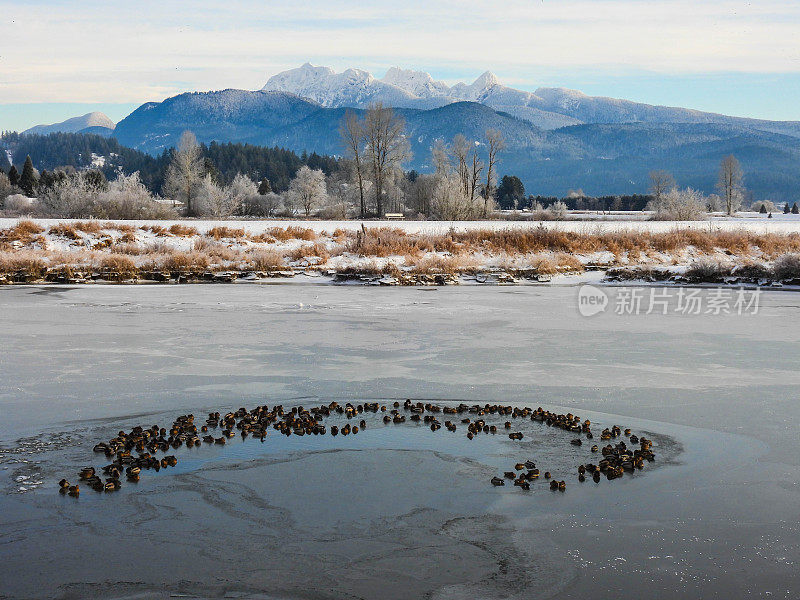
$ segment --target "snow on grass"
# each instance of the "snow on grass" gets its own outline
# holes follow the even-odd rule
[[[706,221],[651,221],[639,219],[615,219],[602,220],[602,214],[597,219],[566,221],[513,221],[499,220],[477,221],[407,221],[349,220],[343,221],[297,220],[151,220],[113,221],[118,224],[131,225],[138,228],[150,226],[168,228],[174,225],[191,226],[204,233],[217,227],[226,227],[232,229],[242,229],[249,234],[260,234],[275,228],[285,229],[290,227],[308,229],[316,233],[331,233],[338,229],[343,231],[354,232],[364,227],[371,229],[380,228],[399,229],[410,234],[422,233],[443,234],[449,231],[502,230],[527,230],[540,227],[550,230],[587,234],[629,231],[666,232],[678,229],[688,229],[702,231],[745,231],[755,233],[800,233],[800,215],[775,214],[773,220],[757,213],[741,213],[740,218],[716,217]],[[83,221],[68,219],[34,219],[29,219],[46,227],[56,224]],[[18,218],[0,218],[0,229],[11,227],[17,222]]]
[[[321,272],[389,274],[414,273],[476,274],[482,272],[522,273],[547,276],[616,267],[677,270],[701,260],[711,260],[728,266],[772,262],[784,255],[800,253],[800,235],[794,230],[785,233],[780,226],[765,230],[763,222],[742,227],[740,222],[671,223],[659,222],[599,222],[595,223],[553,222],[541,223],[496,221],[447,223],[437,222],[367,222],[347,221],[174,221],[0,220],[0,252],[7,274],[28,265],[37,272],[56,266],[76,266],[127,275],[137,271],[268,271],[292,269]]]

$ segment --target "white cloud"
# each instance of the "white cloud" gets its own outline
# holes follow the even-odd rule
[[[338,68],[353,66],[379,71],[393,64],[415,68],[421,65],[441,66],[441,76],[453,70],[476,73],[489,68],[511,80],[532,82],[536,69],[592,69],[611,73],[630,68],[667,73],[730,72],[800,72],[800,2],[767,0],[752,4],[738,1],[556,0],[493,2],[475,0],[426,2],[365,2],[311,0],[301,9],[293,2],[211,1],[49,2],[0,3],[0,103],[43,101],[110,102],[158,100],[178,92],[229,87],[259,89],[270,74],[309,60]]]

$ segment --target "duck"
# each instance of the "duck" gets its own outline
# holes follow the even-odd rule
[[[492,485],[497,486],[501,486],[505,485],[505,483],[503,479],[495,476],[491,480]]]
[[[512,480],[516,478],[516,476],[515,472],[511,471],[507,471],[509,472],[504,472],[504,477],[508,479],[512,479]]]
[[[599,470],[595,470],[593,474],[593,480],[595,483],[599,483],[600,481],[600,472]]]
[[[87,479],[92,476],[96,473],[94,467],[85,467],[80,470],[79,477],[83,480]]]
[[[548,471],[547,470],[544,474],[544,478],[549,480],[551,477],[551,473]]]
[[[570,443],[575,446],[581,446],[582,444],[582,440],[578,438],[570,440]]]
[[[79,496],[80,491],[78,485],[72,485],[67,488],[67,492],[69,496],[75,497]]]
[[[559,481],[557,485],[559,491],[563,492],[564,490],[565,492],[566,484],[564,480],[560,481]]]
[[[70,483],[65,479],[61,479],[59,482],[59,489],[65,492],[70,486]]]
[[[551,481],[550,482],[550,489],[553,490],[558,490],[559,486],[559,484],[557,481],[553,480]]]

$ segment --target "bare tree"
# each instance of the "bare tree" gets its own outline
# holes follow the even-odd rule
[[[396,116],[391,108],[385,107],[379,102],[370,106],[365,116],[364,123],[364,129],[368,156],[371,164],[375,187],[376,208],[379,216],[384,216],[383,193],[387,182],[411,156],[409,144],[405,136],[405,123],[403,119]]]
[[[310,215],[311,210],[325,202],[327,195],[325,177],[321,170],[313,170],[305,165],[297,171],[296,177],[290,182],[288,194],[304,211],[306,218]]]
[[[193,133],[186,130],[181,136],[177,147],[173,152],[172,160],[168,168],[164,185],[164,193],[170,198],[183,202],[186,207],[186,214],[190,216],[194,215],[197,209],[195,202],[203,180],[204,162],[201,149]]]
[[[720,166],[719,179],[717,186],[721,193],[727,215],[732,215],[740,208],[744,195],[744,188],[742,183],[743,177],[743,172],[740,163],[732,154],[723,159]]]
[[[483,215],[485,218],[488,214],[490,202],[494,196],[497,176],[496,171],[496,167],[498,160],[498,155],[505,147],[505,143],[502,134],[499,130],[491,129],[487,129],[485,134],[487,142],[487,149],[488,153],[487,164],[487,173],[486,182],[483,192],[484,203],[483,210]]]
[[[649,190],[655,205],[660,205],[665,195],[670,191],[676,188],[676,182],[672,174],[665,170],[654,170],[649,173],[649,176],[651,184]]]
[[[362,219],[366,216],[366,207],[365,196],[362,148],[365,136],[364,125],[357,115],[347,110],[340,126],[340,135],[348,157],[353,161],[354,169],[359,192],[360,202],[360,215]]]
[[[474,201],[478,185],[484,166],[478,155],[476,144],[468,140],[461,133],[455,136],[450,150],[455,161],[455,169],[462,186],[464,196],[469,199],[471,204]]]
[[[470,174],[468,165],[469,155],[471,145],[464,135],[458,133],[453,139],[450,151],[454,160],[454,167],[458,178],[461,184],[463,194],[468,196],[469,190]]]

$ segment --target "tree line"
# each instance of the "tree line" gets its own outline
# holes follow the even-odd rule
[[[5,133],[0,137],[0,150],[10,150],[17,159],[26,151],[22,166],[8,164],[5,151],[0,154],[9,172],[0,166],[0,202],[18,192],[22,197],[40,197],[38,209],[52,215],[91,216],[135,213],[198,216],[319,216],[323,218],[378,217],[394,212],[414,217],[448,220],[487,218],[498,209],[526,211],[548,218],[562,218],[568,210],[611,211],[653,211],[656,218],[681,220],[703,218],[708,211],[722,211],[732,215],[748,201],[742,167],[734,156],[725,157],[720,164],[718,194],[704,195],[693,189],[679,189],[672,174],[662,170],[651,171],[648,194],[592,197],[579,190],[570,190],[565,197],[549,197],[527,194],[520,178],[510,174],[497,178],[505,143],[500,132],[488,129],[480,139],[472,140],[458,134],[451,141],[435,140],[429,155],[430,174],[404,169],[412,157],[402,117],[377,102],[360,115],[347,110],[340,125],[341,158],[236,143],[199,143],[191,132],[184,132],[177,146],[155,157],[120,145],[116,140],[89,134],[50,134],[46,136]],[[761,201],[750,208],[768,213],[777,210],[771,202]],[[797,210],[786,205],[785,213]]]

